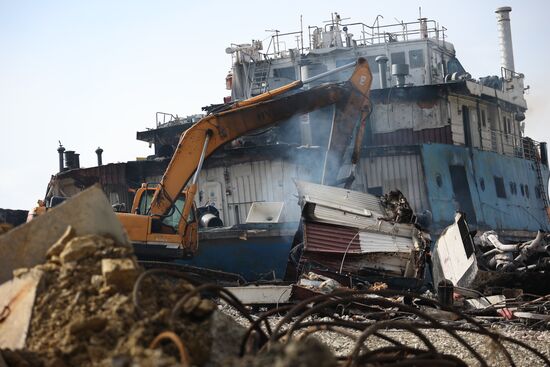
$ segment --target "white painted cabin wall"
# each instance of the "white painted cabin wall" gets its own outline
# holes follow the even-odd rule
[[[281,218],[281,222],[290,222],[299,221],[301,213],[298,205],[297,192],[294,182],[295,179],[302,180],[311,180],[312,176],[308,168],[280,159],[275,159],[237,164],[226,167],[204,168],[199,177],[199,193],[196,197],[196,204],[200,206],[205,205],[209,202],[215,204],[225,225],[232,225],[245,222],[247,215],[252,203],[256,201],[280,201],[285,202]],[[223,175],[226,169],[229,175]]]

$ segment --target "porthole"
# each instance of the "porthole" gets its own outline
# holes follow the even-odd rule
[[[528,185],[525,185],[525,195],[528,199],[529,197],[529,189]]]
[[[523,196],[525,196],[525,192],[524,185],[522,184],[520,184],[520,189],[522,197]]]
[[[437,174],[436,177],[436,182],[438,187],[442,187],[442,178],[440,174]]]

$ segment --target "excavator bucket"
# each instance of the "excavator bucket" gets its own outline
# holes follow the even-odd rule
[[[365,131],[366,120],[370,111],[370,101],[368,97],[372,82],[372,75],[368,64],[364,58],[360,58],[354,71],[349,81],[353,86],[349,97],[341,100],[335,104],[331,132],[324,165],[322,183],[329,185],[336,185],[340,169],[345,162],[345,152],[353,141],[354,148],[352,156],[352,163],[356,163]],[[348,181],[354,177],[351,173],[349,178],[343,181]],[[349,186],[350,182],[346,184]]]

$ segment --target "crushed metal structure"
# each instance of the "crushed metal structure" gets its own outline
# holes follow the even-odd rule
[[[303,214],[303,248],[300,262],[309,266],[313,264],[336,270],[340,273],[362,275],[378,275],[382,277],[391,277],[423,279],[426,265],[426,255],[430,250],[430,237],[412,224],[410,216],[406,221],[387,220],[389,218],[398,219],[400,210],[391,211],[383,206],[384,201],[372,195],[344,189],[315,184],[301,181],[296,182]]]

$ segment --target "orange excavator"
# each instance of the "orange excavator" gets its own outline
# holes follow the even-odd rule
[[[330,159],[325,159],[324,172],[340,167],[343,161],[344,152],[349,144],[354,132],[356,137],[351,162],[353,168],[358,160],[367,117],[370,111],[369,93],[372,81],[372,75],[365,58],[359,58],[356,63],[349,64],[315,76],[307,80],[294,82],[243,101],[234,102],[223,111],[207,115],[183,133],[177,147],[160,183],[154,186],[145,183],[136,192],[130,213],[116,213],[125,228],[138,255],[156,257],[160,254],[173,258],[194,256],[198,247],[198,223],[194,201],[197,190],[197,182],[204,160],[225,144],[237,138],[260,129],[265,128],[286,120],[294,115],[305,113],[334,104],[335,108],[329,142]],[[352,75],[346,82],[322,84],[308,89],[300,89],[305,85],[353,67]]]

